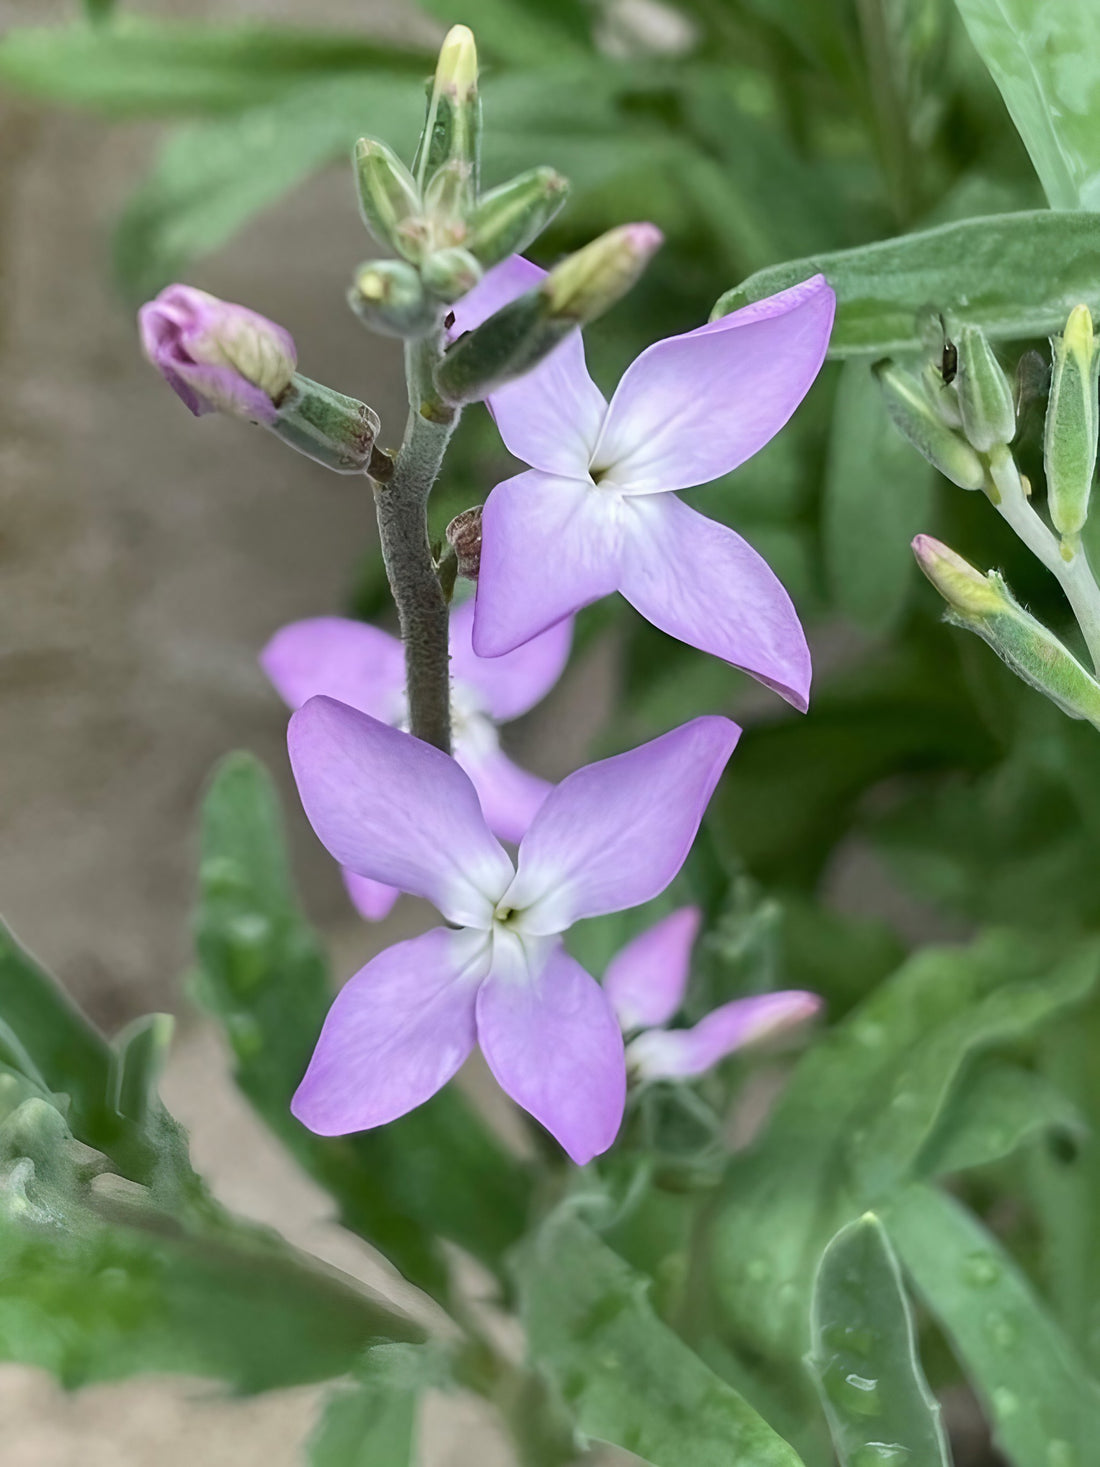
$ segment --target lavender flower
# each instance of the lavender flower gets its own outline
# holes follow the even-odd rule
[[[681,868],[717,780],[740,735],[736,725],[722,717],[700,717],[637,749],[576,771],[550,792],[521,842],[515,865],[488,828],[474,786],[457,763],[431,746],[329,697],[315,697],[291,717],[289,736],[291,762],[307,817],[332,856],[355,873],[431,900],[449,924],[379,953],[343,989],[332,1006],[305,1077],[291,1104],[295,1115],[317,1134],[338,1135],[383,1124],[423,1103],[453,1076],[477,1042],[500,1086],[554,1135],[574,1161],[582,1165],[611,1145],[622,1119],[626,1078],[622,1035],[610,1001],[597,983],[565,950],[560,937],[577,920],[638,905],[661,893]]]
[[[270,426],[275,421],[277,404],[289,388],[296,366],[296,349],[290,334],[282,327],[244,307],[221,300],[200,290],[174,283],[139,310],[139,323],[144,353],[194,415],[220,411]]]
[[[780,991],[733,1000],[712,1011],[692,1027],[672,1029],[666,1027],[681,1006],[689,978],[691,949],[697,935],[701,914],[695,906],[678,909],[627,944],[608,965],[603,987],[615,1010],[624,1033],[631,1036],[626,1051],[627,1069],[640,1080],[683,1079],[700,1075],[739,1048],[801,1022],[819,1012],[822,1000],[811,992],[796,990]]]
[[[478,659],[471,647],[473,604],[469,601],[455,610],[450,621],[454,755],[474,783],[488,827],[501,839],[518,843],[552,786],[513,763],[502,751],[495,724],[519,717],[540,701],[557,681],[568,660],[572,636],[571,618],[502,659]],[[293,710],[318,693],[330,696],[397,728],[407,726],[404,655],[400,640],[377,628],[346,618],[326,617],[292,623],[275,634],[261,653],[260,664],[278,693]],[[344,870],[345,885],[356,908],[369,921],[386,917],[400,893],[396,888]]]
[[[811,385],[825,357],[836,298],[822,276],[818,277],[649,348],[629,367],[609,405],[587,373],[581,336],[574,332],[535,370],[491,395],[489,403],[506,446],[532,468],[496,486],[485,505],[474,644],[481,657],[504,654],[585,605],[618,589],[649,621],[669,634],[740,667],[804,711],[812,672],[808,649],[793,604],[766,562],[735,532],[694,512],[671,492],[709,482],[735,468],[763,447],[784,425]],[[495,268],[455,308],[454,333],[466,332],[543,276],[537,267],[516,255]]]

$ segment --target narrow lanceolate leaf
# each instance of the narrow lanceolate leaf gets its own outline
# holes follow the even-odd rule
[[[905,1269],[944,1330],[993,1427],[995,1441],[1012,1467],[1086,1467],[1095,1460],[1100,1431],[1100,1389],[1021,1271],[990,1232],[956,1200],[931,1187],[916,1186],[901,1194],[884,1217]]]
[[[963,1078],[918,1158],[916,1172],[923,1176],[945,1175],[992,1163],[1014,1153],[1022,1144],[1049,1132],[1075,1142],[1083,1139],[1088,1130],[1081,1115],[1067,1097],[1042,1075],[1005,1063],[992,1063],[975,1068]]]
[[[867,362],[849,361],[841,373],[834,408],[825,482],[823,531],[826,572],[834,604],[869,631],[881,633],[889,630],[904,610],[915,579],[910,543],[919,530],[928,528],[934,490],[933,468],[894,430]]]
[[[517,1264],[522,1312],[532,1357],[558,1387],[583,1436],[620,1446],[658,1467],[728,1467],[734,1462],[759,1467],[801,1467],[798,1455],[733,1388],[726,1384],[656,1316],[648,1300],[645,1281],[567,1209],[550,1216]]]
[[[808,1362],[819,1389],[841,1467],[863,1467],[893,1458],[907,1467],[951,1467],[950,1454],[941,1424],[939,1408],[924,1379],[917,1353],[912,1315],[902,1284],[899,1268],[880,1221],[872,1214],[867,1214],[838,1232],[825,1251],[816,1278],[812,1308],[812,1347]]]
[[[1033,0],[955,0],[968,32],[1000,91],[1054,210],[1100,207],[1100,14],[1092,0],[1058,0],[1058,4],[1040,4]]]
[[[266,771],[249,755],[231,755],[219,768],[204,803],[197,942],[200,969],[197,987],[200,1002],[224,1027],[235,1056],[237,1082],[261,1117],[304,1167],[336,1198],[343,1222],[383,1252],[413,1282],[436,1293],[444,1287],[446,1273],[438,1238],[456,1242],[493,1269],[522,1232],[527,1194],[527,1175],[499,1146],[453,1086],[401,1120],[376,1130],[334,1140],[316,1137],[291,1116],[288,1103],[304,1073],[332,997],[320,944],[298,909],[290,881],[276,795]]]
[[[1095,314],[1100,307],[1100,213],[1059,214],[1031,211],[966,220],[852,249],[810,256],[759,271],[720,298],[711,315],[715,318],[822,272],[837,293],[837,312],[829,353],[839,358],[868,353],[881,356],[922,349],[921,323],[930,307],[950,318],[983,328],[988,337],[999,340],[1046,335],[1063,327],[1072,307],[1084,302]]]

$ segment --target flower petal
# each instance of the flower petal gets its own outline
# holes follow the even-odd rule
[[[611,592],[617,586],[620,532],[617,516],[622,502],[616,495],[602,495],[592,484],[531,470],[497,485],[488,498],[483,513],[481,562],[476,599],[473,646],[479,657],[497,657],[513,651],[589,603]]]
[[[741,733],[737,725],[724,717],[703,716],[626,753],[587,766],[568,776],[550,793],[520,845],[517,875],[502,902],[522,912],[522,930],[535,936],[561,932],[578,920],[638,905],[658,895],[677,874],[690,849],[713,789]]]
[[[381,921],[389,914],[400,895],[398,889],[366,877],[344,868],[341,872],[349,898],[359,914],[369,921]]]
[[[485,740],[470,741],[456,739],[455,758],[469,775],[477,792],[486,821],[491,831],[501,839],[515,843],[520,841],[552,788],[550,782],[529,773],[511,761],[501,750],[498,743]]]
[[[431,900],[449,921],[484,928],[513,871],[510,860],[487,828],[473,784],[455,761],[433,747],[330,698],[316,696],[291,717],[288,736],[291,764],[305,811],[321,841],[340,864],[359,874]]]
[[[595,469],[606,470],[606,482],[631,493],[650,493],[705,484],[732,470],[761,449],[786,423],[815,379],[825,357],[835,309],[835,295],[820,274],[807,281],[687,333],[660,341],[644,351],[626,371],[613,397],[592,460]]]
[[[809,650],[797,613],[784,587],[761,556],[734,531],[698,513],[674,495],[626,499],[629,514],[624,523],[619,590],[638,611],[662,631],[738,667],[777,692],[800,711],[807,709],[812,670]]]
[[[555,947],[535,977],[497,961],[478,993],[476,1014],[479,1042],[495,1078],[508,1095],[545,1127],[558,1141],[577,1165],[583,1165],[612,1145],[621,1123],[625,1100],[625,1069],[622,1037],[609,1002],[596,981],[560,946]]]
[[[571,332],[534,370],[493,394],[488,403],[508,451],[534,468],[586,478],[590,459],[607,411],[607,401],[588,373],[580,329]],[[452,336],[473,329],[502,306],[538,285],[547,272],[515,255],[487,272],[478,286],[456,304]]]
[[[748,1044],[771,1036],[811,1017],[820,1009],[822,1001],[817,995],[802,991],[784,991],[735,1000],[713,1011],[692,1028],[673,1030],[648,1030],[632,1041],[628,1050],[628,1064],[643,1079],[688,1078],[702,1074],[731,1053]]]
[[[425,1102],[453,1076],[471,1051],[475,1040],[475,1003],[478,987],[488,967],[489,941],[479,933],[476,945],[469,934],[439,928],[384,950],[348,981],[332,1004],[305,1076],[291,1102],[292,1113],[313,1132],[327,1136],[342,1135],[387,1123]]]
[[[682,1002],[689,974],[691,952],[699,927],[702,913],[698,907],[691,906],[678,909],[634,938],[612,959],[604,975],[603,986],[625,1032],[665,1024],[678,1010]]]
[[[261,666],[278,693],[291,708],[298,708],[316,694],[329,696],[391,724],[402,716],[404,700],[404,653],[399,639],[361,621],[337,617],[319,617],[291,623],[277,631],[260,654]]]
[[[452,612],[450,645],[452,671],[456,682],[466,683],[475,691],[482,706],[498,722],[506,722],[520,716],[541,700],[557,682],[568,661],[573,636],[573,619],[567,617],[544,633],[501,657],[479,657],[473,652],[472,640],[474,605],[472,599]]]

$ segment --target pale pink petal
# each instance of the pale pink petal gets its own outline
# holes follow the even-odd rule
[[[576,1164],[583,1165],[612,1145],[621,1123],[625,1099],[625,1068],[622,1037],[611,1006],[598,984],[562,947],[556,946],[534,974],[506,956],[498,958],[495,942],[493,971],[480,987],[477,1000],[477,1037],[493,1074],[503,1089],[553,1135]]]
[[[291,708],[297,708],[315,695],[329,696],[389,723],[399,720],[404,702],[404,653],[399,639],[369,624],[342,617],[319,617],[291,623],[274,634],[260,655],[260,664],[277,692]]]
[[[641,904],[661,893],[679,871],[690,849],[711,795],[741,732],[737,725],[722,716],[702,716],[629,752],[587,766],[570,775],[550,793],[521,843],[516,877],[502,903],[521,911],[524,930],[537,936],[565,931],[575,921]]]
[[[480,657],[497,657],[510,652],[616,588],[619,572],[618,496],[601,494],[592,484],[531,471],[498,484],[487,499],[483,514],[481,561],[476,600],[473,647]]]
[[[332,1005],[305,1076],[291,1102],[292,1113],[314,1133],[330,1136],[364,1130],[390,1122],[426,1101],[454,1075],[472,1049],[475,1039],[475,1003],[478,986],[488,969],[489,939],[483,934],[457,933],[441,928],[383,950],[345,985]]]
[[[692,1028],[672,1030],[651,1029],[633,1039],[628,1050],[628,1062],[633,1072],[645,1079],[689,1078],[703,1073],[731,1053],[745,1045],[765,1039],[806,1020],[818,1012],[822,1001],[816,994],[800,991],[784,991],[736,1000],[713,1011]]]
[[[489,406],[509,452],[536,469],[586,478],[590,457],[608,409],[605,398],[588,374],[580,329],[571,332],[535,369],[491,395]],[[452,337],[474,328],[503,305],[537,286],[547,272],[515,255],[487,272],[478,286],[456,304]]]
[[[500,657],[478,657],[471,646],[475,603],[471,600],[453,611],[451,619],[451,663],[454,680],[473,689],[481,706],[498,722],[506,722],[520,716],[541,700],[556,683],[567,663],[572,643],[573,619],[567,618],[515,650]]]
[[[678,909],[634,938],[612,959],[604,975],[603,985],[624,1031],[666,1024],[677,1011],[682,1003],[689,975],[691,951],[697,935],[702,915],[699,908],[692,906]]]
[[[773,689],[802,712],[807,709],[812,670],[808,646],[794,607],[784,587],[761,556],[738,533],[696,512],[674,495],[628,498],[622,545],[620,591],[645,618],[667,634],[726,661]]]
[[[341,872],[348,895],[359,914],[369,921],[381,921],[389,914],[401,893],[396,888],[357,874],[345,868]]]
[[[486,821],[491,831],[502,840],[518,843],[552,788],[549,782],[526,771],[511,761],[501,750],[495,741],[481,740],[471,743],[456,739],[455,757],[469,775],[477,792]]]
[[[614,395],[592,458],[594,476],[634,494],[680,489],[709,482],[737,467],[758,451],[784,426],[816,378],[825,357],[835,309],[835,295],[821,275],[764,300],[759,301],[688,333],[663,340],[645,350],[627,370]]]
[[[431,900],[448,920],[466,926],[486,927],[512,873],[512,863],[486,825],[473,784],[453,759],[427,744],[332,699],[317,696],[291,717],[288,738],[292,767],[305,812],[323,844],[341,865],[359,874]]]

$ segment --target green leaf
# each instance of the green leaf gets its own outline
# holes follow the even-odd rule
[[[76,1141],[60,1113],[43,1099],[29,1098],[0,1124],[0,1248],[4,1261],[4,1286],[0,1299],[0,1359],[49,1369],[68,1386],[144,1373],[169,1371],[213,1377],[247,1392],[345,1374],[374,1340],[418,1340],[423,1332],[354,1283],[301,1257],[268,1230],[234,1222],[201,1195],[177,1212],[164,1211],[152,1191],[110,1170],[109,1158]]]
[[[315,1137],[290,1115],[289,1101],[305,1070],[332,997],[326,967],[317,939],[297,908],[291,885],[276,794],[266,770],[249,754],[235,754],[219,765],[203,805],[199,908],[196,937],[199,965],[198,1000],[223,1025],[235,1056],[237,1083],[268,1126],[310,1174],[336,1198],[344,1224],[370,1241],[412,1281],[438,1294],[445,1286],[446,1271],[437,1238],[450,1238],[491,1268],[499,1269],[501,1256],[518,1238],[524,1226],[528,1181],[525,1171],[503,1150],[453,1086],[390,1126],[341,1138]]]
[[[899,1197],[884,1216],[905,1268],[931,1311],[940,1322],[990,1418],[997,1443],[1013,1467],[1084,1467],[1093,1460],[1100,1431],[1100,1390],[1025,1278],[992,1234],[957,1201],[934,1188],[916,1186]]]
[[[732,1460],[758,1467],[799,1467],[799,1457],[737,1393],[710,1370],[652,1311],[645,1282],[567,1207],[550,1216],[520,1256],[517,1267],[521,1294],[521,1310],[532,1356],[556,1384],[585,1436],[623,1447],[658,1467],[727,1467]]]
[[[1029,1139],[1050,1132],[1081,1139],[1087,1129],[1083,1118],[1067,1097],[1040,1075],[1010,1064],[992,1063],[973,1070],[963,1078],[921,1152],[915,1170],[922,1176],[935,1177],[987,1165],[1011,1155]]]
[[[825,568],[833,601],[841,610],[869,631],[883,633],[894,627],[904,611],[914,581],[915,563],[910,546],[913,536],[927,528],[933,505],[935,471],[889,423],[879,389],[866,363],[852,359],[842,368],[835,401],[824,489],[823,526]]]
[[[967,948],[929,948],[917,954],[802,1059],[755,1148],[735,1159],[729,1168],[714,1233],[716,1278],[725,1310],[737,1333],[781,1358],[794,1359],[806,1351],[806,1323],[813,1271],[828,1238],[853,1216],[886,1200],[913,1175],[965,1062],[978,1050],[1034,1033],[1043,1021],[1084,997],[1095,984],[1100,964],[1100,946],[1088,942],[1070,950],[1016,932],[989,933]]]
[[[1062,328],[1072,306],[1084,302],[1095,313],[1100,311],[1100,213],[1061,215],[1043,211],[1000,215],[954,223],[852,249],[807,257],[759,271],[720,298],[711,315],[713,319],[822,272],[837,292],[837,316],[828,352],[837,359],[867,353],[882,355],[921,350],[920,321],[928,306],[943,312],[950,319],[980,326],[992,340],[1042,336]]]
[[[541,67],[591,50],[592,15],[581,0],[465,0],[460,15],[474,32],[479,50],[483,55],[526,67]],[[427,0],[426,9],[448,24],[454,21],[456,10],[451,0]]]
[[[354,1381],[338,1386],[328,1399],[308,1447],[310,1467],[415,1467],[418,1406],[424,1387],[439,1383],[432,1353],[426,1348],[403,1345],[382,1345],[371,1350],[356,1371]]]
[[[1052,209],[1100,208],[1100,16],[1091,0],[1060,0],[1053,6],[1031,0],[955,0],[969,35],[998,87],[1042,183]]]
[[[938,1406],[925,1381],[918,1358],[913,1319],[896,1260],[880,1221],[871,1213],[842,1228],[825,1249],[814,1286],[811,1329],[813,1343],[808,1362],[817,1383],[841,1467],[865,1467],[890,1461],[889,1452],[908,1467],[952,1467]]]
[[[116,18],[111,25],[10,29],[0,41],[0,80],[19,92],[55,102],[95,109],[110,116],[154,115],[235,109],[266,101],[311,78],[351,73],[369,111],[371,91],[389,76],[403,75],[405,90],[417,94],[416,80],[431,68],[430,53],[418,49],[374,43],[363,36],[251,25],[218,27],[200,23],[158,21],[131,15]]]

